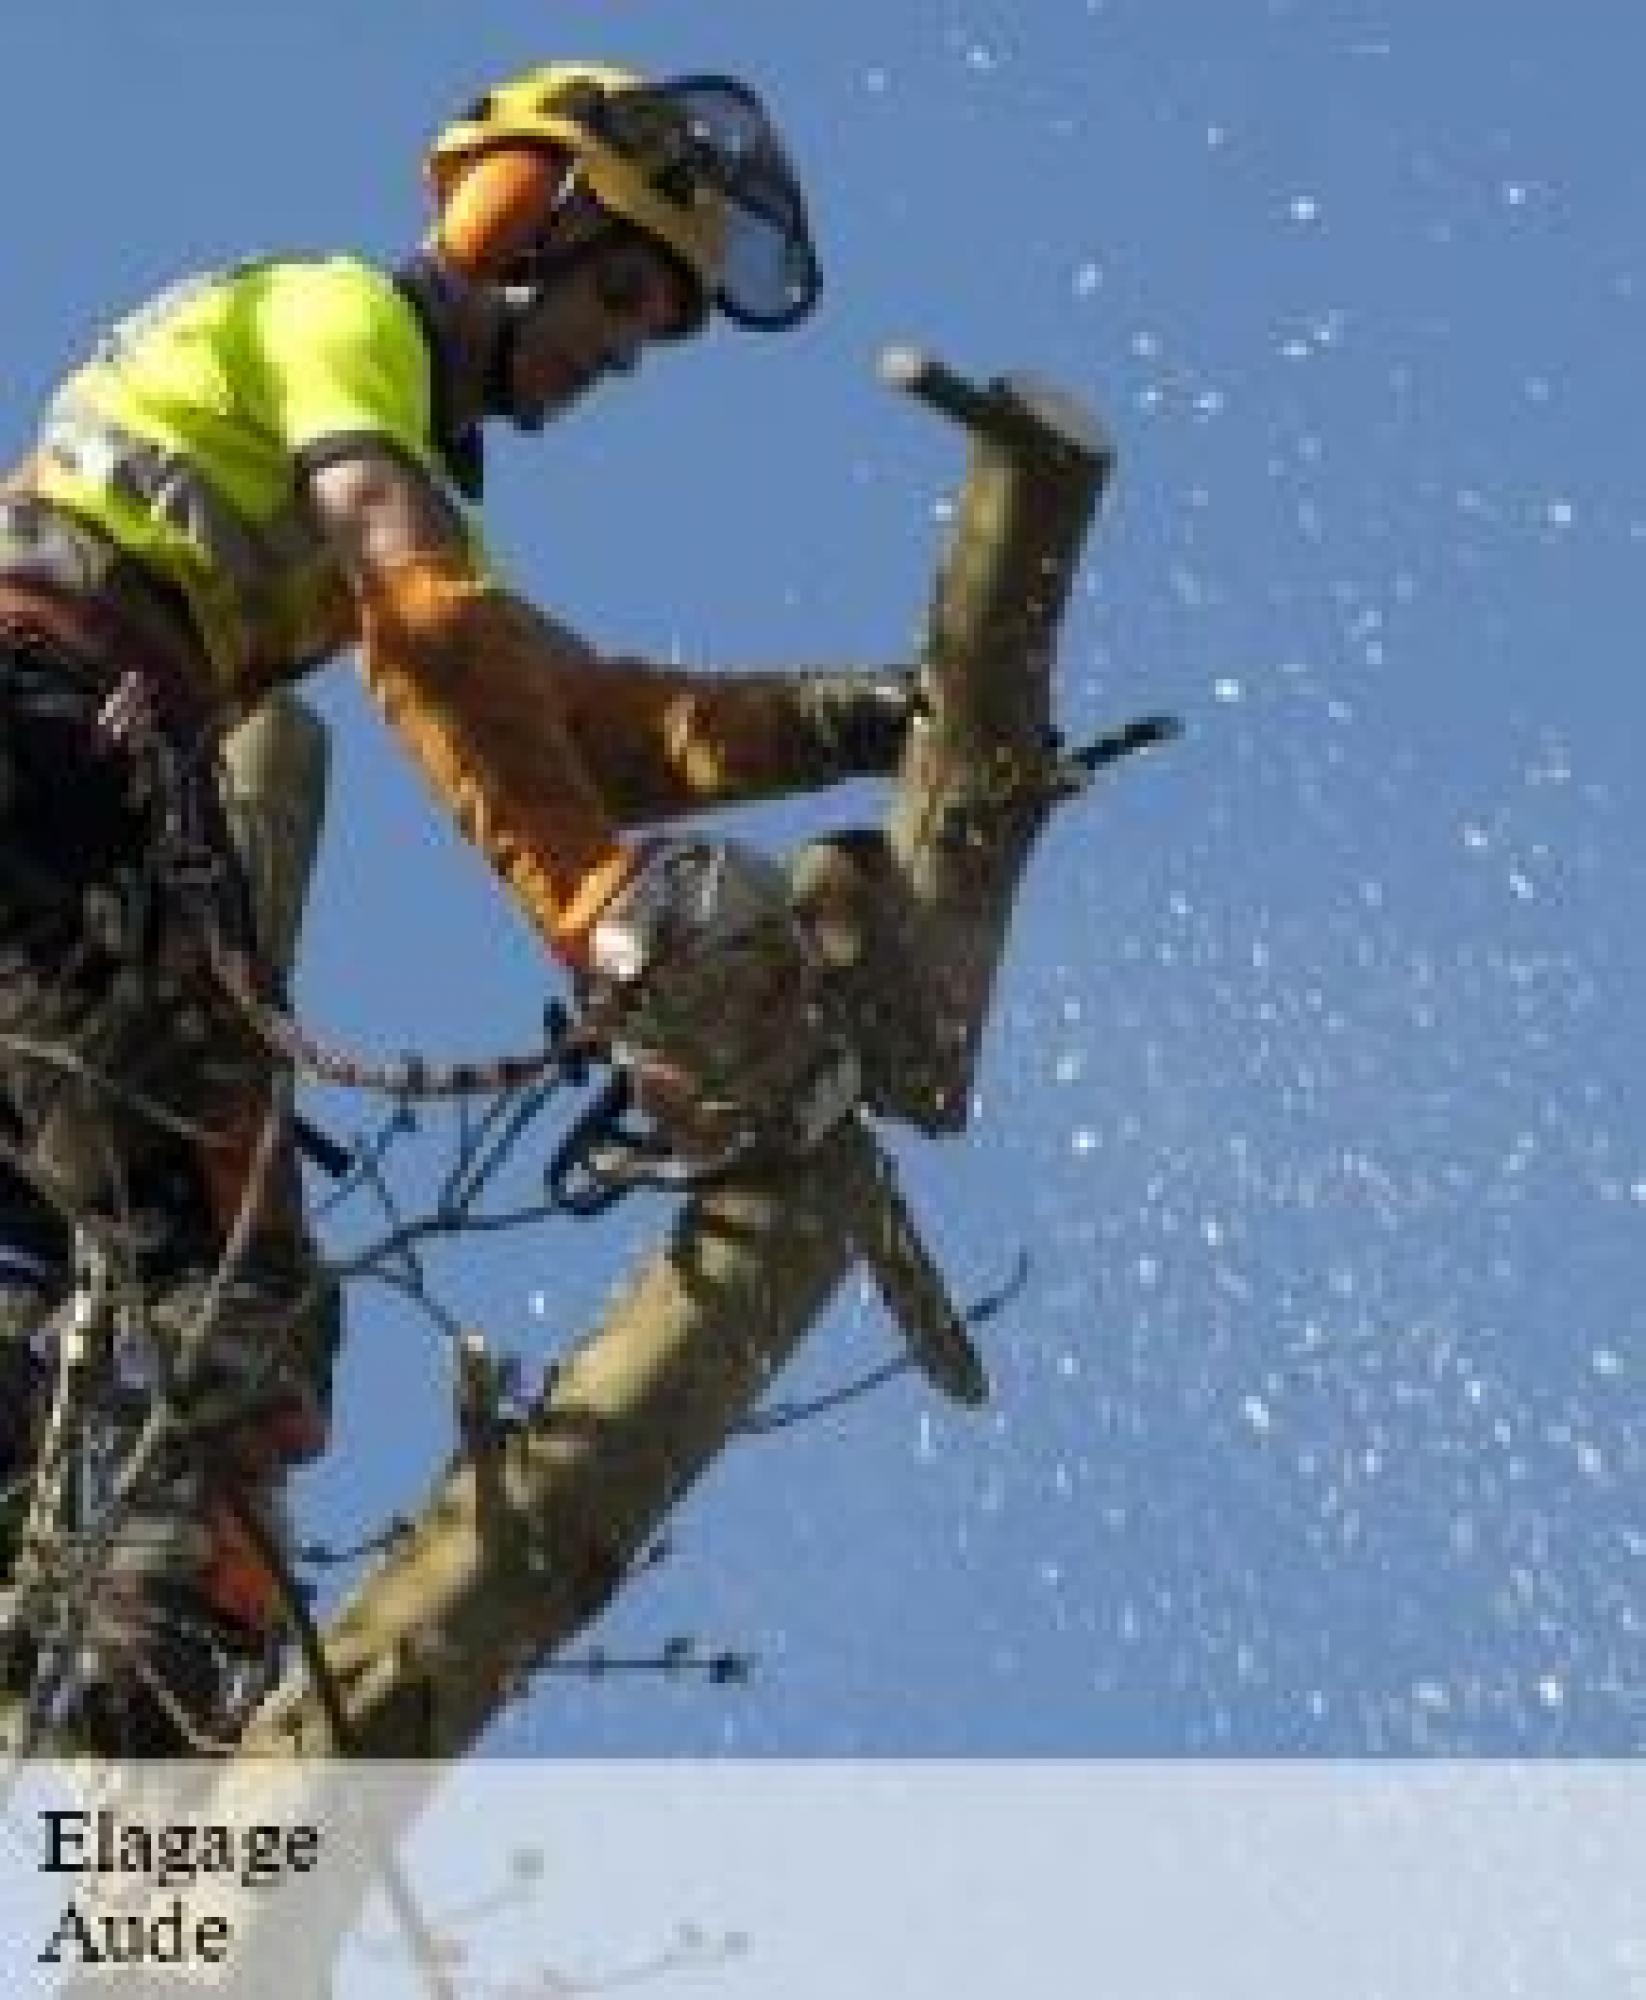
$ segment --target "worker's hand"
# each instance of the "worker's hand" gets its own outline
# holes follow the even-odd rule
[[[821,740],[828,744],[840,771],[870,775],[896,772],[912,722],[929,712],[920,669],[909,664],[870,669],[803,671],[793,679],[797,694]]]

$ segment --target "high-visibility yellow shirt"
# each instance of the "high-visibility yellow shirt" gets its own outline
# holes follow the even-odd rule
[[[184,280],[119,322],[51,400],[32,479],[41,495],[89,522],[186,599],[222,695],[242,700],[341,649],[357,636],[358,612],[346,581],[302,498],[303,474],[365,445],[390,448],[424,471],[448,496],[470,544],[477,576],[489,573],[475,516],[456,493],[436,432],[434,357],[416,309],[388,274],[359,258],[271,259]]]

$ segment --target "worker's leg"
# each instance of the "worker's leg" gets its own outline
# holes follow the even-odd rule
[[[224,740],[219,761],[219,791],[250,902],[251,925],[264,971],[275,991],[286,991],[294,974],[304,912],[325,819],[330,750],[324,722],[290,690],[278,690],[265,697],[252,714]]]
[[[289,1129],[270,1130],[270,1055],[208,976],[198,995],[200,1070],[216,1080],[197,1100],[202,1121],[214,1135],[191,1153],[194,1242],[183,1243],[155,1293],[162,1338],[180,1345],[206,1309],[222,1247],[249,1221],[248,1248],[218,1310],[219,1333],[204,1343],[195,1394],[202,1410],[227,1413],[194,1505],[207,1531],[198,1586],[214,1613],[256,1634],[274,1625],[283,1611],[274,1580],[237,1516],[250,1508],[278,1544],[283,1540],[280,1495],[288,1467],[319,1452],[328,1430],[332,1368],[341,1333],[341,1303],[307,1229],[298,1161]],[[248,917],[263,980],[272,997],[284,996],[294,972],[300,927],[324,818],[329,751],[323,724],[296,696],[277,692],[226,740],[220,764],[220,792],[249,903]]]
[[[279,1594],[236,1519],[242,1511],[272,1521],[287,1465],[321,1444],[338,1310],[307,1241],[289,1132],[278,1131],[255,1190],[248,1183],[270,1100],[269,1060],[210,977],[192,928],[164,905],[141,904],[142,925],[122,923],[123,895],[145,854],[142,814],[124,815],[130,776],[71,731],[42,728],[33,712],[12,716],[7,738],[13,784],[3,832],[39,893],[0,903],[0,1064],[6,1131],[33,1179],[59,1197],[69,1212],[94,1217],[140,1247],[123,1255],[149,1314],[127,1332],[119,1359],[129,1385],[118,1427],[135,1436],[147,1411],[141,1376],[172,1372],[186,1346],[199,1360],[182,1398],[184,1423],[210,1427],[168,1446],[115,1539],[108,1590],[92,1602],[111,1682],[102,1720],[107,1745],[175,1747],[176,1730],[151,1687],[195,1647],[194,1680],[219,1656],[255,1657],[268,1644]],[[69,840],[57,841],[42,795],[53,786],[75,799],[111,838],[89,843],[78,815]],[[217,1286],[222,1253],[244,1200],[253,1202],[246,1255],[226,1285]],[[102,897],[100,921],[84,920]]]
[[[44,1411],[49,1373],[42,1351],[43,1328],[68,1290],[69,1233],[55,1210],[11,1167],[0,1161],[0,1585],[10,1579],[29,1502],[33,1464]]]
[[[280,1549],[284,1544],[282,1496],[291,1465],[315,1454],[324,1443],[338,1321],[336,1290],[319,1270],[304,1229],[289,1131],[270,1129],[267,1061],[209,992],[184,985],[166,1008],[134,1008],[119,1032],[104,1031],[89,1062],[135,1095],[115,1106],[93,1086],[60,1099],[38,1126],[50,1139],[50,1164],[102,1162],[103,1180],[77,1180],[74,1205],[101,1224],[132,1228],[143,1246],[132,1259],[116,1258],[145,1310],[118,1332],[111,1375],[98,1393],[98,1428],[113,1471],[148,1425],[155,1385],[170,1383],[175,1425],[117,1522],[84,1628],[98,1688],[85,1713],[92,1741],[104,1750],[166,1752],[188,1748],[190,1726],[209,1734],[226,1725],[226,1690],[272,1663],[287,1612],[280,1579],[244,1525],[249,1514]],[[35,1009],[30,1040],[73,1056],[69,1031],[84,1017]],[[245,1252],[231,1264],[224,1252],[245,1211]],[[13,1096],[25,1109],[36,1100],[27,1078],[12,1075]],[[17,1439],[25,1477],[39,1421]],[[50,1354],[43,1379],[13,1385],[50,1392]]]
[[[262,1649],[280,1618],[279,1592],[261,1560],[251,1560],[232,1518],[238,1504],[269,1515],[289,1464],[317,1452],[323,1442],[338,1311],[334,1291],[319,1273],[302,1221],[298,1174],[288,1130],[270,1129],[268,1062],[224,1001],[202,981],[160,979],[145,1003],[91,1005],[71,981],[38,989],[30,1006],[14,997],[7,1084],[18,1127],[33,1139],[29,1160],[85,1219],[129,1235],[137,1247],[115,1259],[147,1311],[121,1334],[114,1367],[127,1392],[111,1388],[106,1420],[130,1442],[147,1418],[148,1383],[174,1378],[184,1437],[157,1462],[115,1538],[110,1576],[127,1587],[107,1600],[140,1625],[157,1606],[193,1601],[194,1614],[247,1654]],[[223,1253],[245,1210],[245,1250],[226,1272]],[[17,1033],[53,1060],[33,1060],[15,1053]]]

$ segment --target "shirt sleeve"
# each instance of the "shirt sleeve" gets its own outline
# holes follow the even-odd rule
[[[268,421],[295,462],[310,467],[365,443],[393,449],[436,477],[441,476],[433,440],[429,360],[412,310],[388,277],[367,264],[341,259],[270,265],[254,299],[255,329]]]
[[[264,419],[301,475],[368,449],[392,451],[428,477],[448,506],[476,577],[500,583],[503,573],[487,542],[477,510],[464,504],[453,487],[433,437],[431,365],[417,314],[390,278],[372,265],[345,258],[271,265],[256,298],[254,315]]]

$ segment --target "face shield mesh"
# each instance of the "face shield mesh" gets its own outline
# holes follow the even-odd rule
[[[687,78],[610,95],[599,108],[602,137],[644,169],[655,191],[684,205],[705,187],[721,202],[725,218],[725,253],[715,303],[733,321],[756,329],[779,329],[796,323],[813,310],[822,280],[798,178],[759,98],[745,86],[727,77]]]

